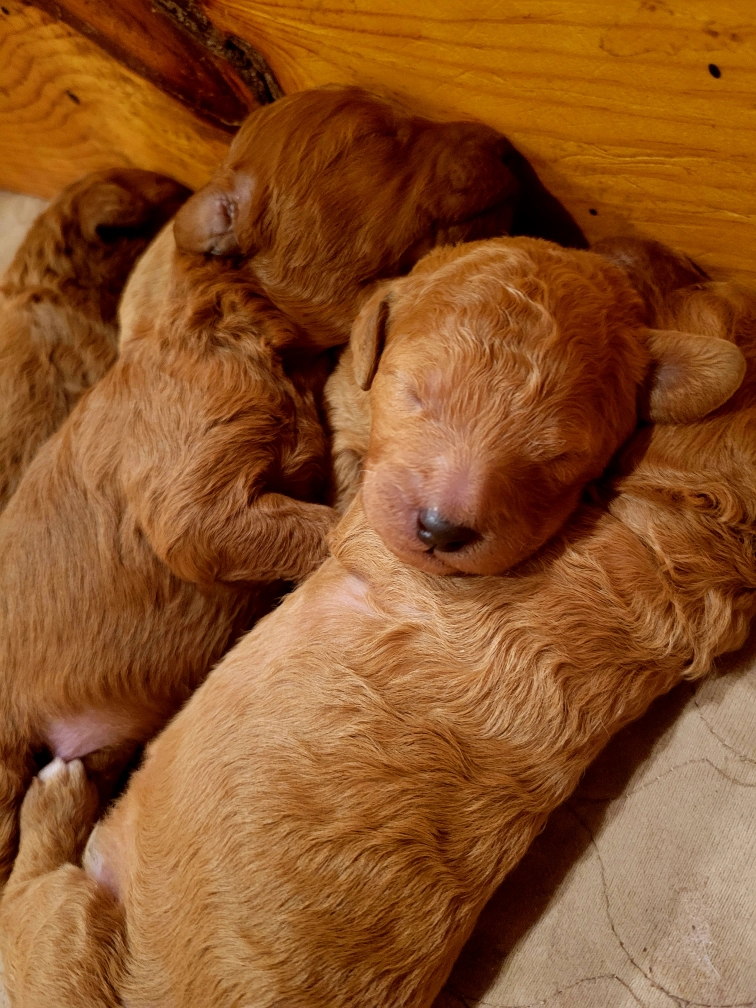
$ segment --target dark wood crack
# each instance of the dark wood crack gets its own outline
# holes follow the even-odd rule
[[[222,33],[216,28],[195,0],[153,0],[153,8],[163,13],[217,57],[230,63],[261,105],[270,103],[282,96],[282,91],[265,59],[253,46],[238,36]]]
[[[280,97],[282,92],[264,57],[248,41],[221,32],[213,24],[195,0],[112,0],[105,4],[98,0],[24,0],[93,41],[122,64],[185,105],[200,119],[229,133],[234,133],[249,112]]]

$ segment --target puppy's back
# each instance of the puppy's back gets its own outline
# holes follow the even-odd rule
[[[116,306],[128,274],[156,231],[185,201],[190,191],[170,178],[137,169],[108,169],[93,173],[68,187],[31,227],[5,275],[0,290],[0,510],[4,507],[40,445],[57,429],[85,391],[104,375],[117,356]]]

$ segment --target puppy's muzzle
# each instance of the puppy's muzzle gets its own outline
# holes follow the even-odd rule
[[[467,527],[453,524],[444,518],[435,507],[418,511],[417,524],[417,537],[427,548],[447,553],[457,552],[480,537],[474,530]]]

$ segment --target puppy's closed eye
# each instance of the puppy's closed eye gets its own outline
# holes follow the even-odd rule
[[[529,441],[527,446],[530,457],[540,464],[559,464],[575,460],[585,455],[585,448],[579,444],[575,444],[563,437],[556,438],[535,434]]]
[[[422,409],[425,405],[422,394],[416,382],[405,374],[392,368],[388,368],[384,373],[384,380],[390,380],[393,393],[396,397],[395,402],[400,407],[405,407],[414,411]]]
[[[404,383],[402,387],[403,399],[404,404],[413,411],[421,411],[424,407],[424,403],[416,386],[410,383]]]
[[[583,476],[589,454],[584,448],[566,447],[563,441],[561,446],[557,447],[552,443],[530,446],[529,454],[538,471],[540,478],[546,478],[547,482],[554,486],[571,484]]]

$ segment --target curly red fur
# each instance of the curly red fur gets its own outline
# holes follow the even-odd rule
[[[114,891],[124,915],[128,946],[121,959],[78,911],[79,931],[59,909],[60,865],[75,849],[38,868],[33,892],[27,873],[12,877],[2,909],[2,945],[18,1002],[29,1008],[55,1003],[83,1008],[109,1000],[73,1001],[78,977],[65,965],[72,934],[86,934],[90,974],[122,970],[118,995],[134,1008],[155,1004],[323,1008],[428,1008],[485,902],[611,735],[681,679],[705,675],[717,655],[742,645],[756,607],[756,480],[756,297],[708,283],[665,304],[665,324],[702,322],[709,336],[735,337],[749,361],[745,383],[730,401],[702,422],[641,428],[631,440],[596,503],[582,505],[548,547],[507,577],[436,577],[399,562],[366,524],[359,496],[334,535],[333,556],[231,652],[158,739],[115,810],[95,829],[85,860],[86,872],[69,878],[67,906],[81,906],[94,880],[101,899]],[[50,819],[83,818],[62,784],[54,810],[41,818],[32,792],[19,860],[24,867]],[[32,971],[30,962],[50,963],[56,951],[55,968]]]
[[[290,96],[251,114],[213,181],[190,199],[142,257],[123,295],[121,356],[36,457],[0,521],[0,878],[9,872],[15,850],[18,806],[33,773],[34,751],[47,749],[66,758],[85,756],[90,769],[117,766],[166,722],[243,630],[272,605],[287,579],[303,578],[327,556],[326,539],[338,516],[325,504],[329,464],[327,440],[321,424],[320,394],[331,360],[317,351],[345,339],[354,314],[377,278],[407,268],[436,241],[498,232],[510,222],[519,189],[502,156],[512,149],[504,137],[480,123],[442,124],[412,116],[356,88],[334,88]]]
[[[498,574],[525,560],[555,533],[575,507],[587,483],[598,476],[635,427],[639,413],[670,421],[700,417],[726,400],[741,382],[746,363],[737,349],[719,339],[646,329],[648,309],[621,271],[600,256],[529,238],[499,238],[430,252],[407,277],[381,285],[364,306],[354,326],[350,345],[326,387],[326,405],[334,431],[333,453],[340,511],[354,495],[364,469],[363,502],[368,520],[399,559],[432,573]],[[442,517],[449,536],[436,540],[425,526],[429,513],[433,523]]]
[[[135,169],[105,169],[90,174],[67,187],[33,224],[4,276],[0,290],[0,510],[4,507],[40,445],[61,425],[85,390],[97,381],[114,362],[117,351],[116,307],[130,271],[155,234],[189,196],[191,191],[162,175]]]
[[[369,521],[399,558],[434,573],[499,573],[524,559],[554,534],[576,505],[585,484],[597,477],[637,424],[637,403],[650,364],[641,301],[623,275],[599,256],[528,238],[501,238],[430,252],[407,277],[384,286],[365,307],[356,324],[350,350],[327,385],[326,400],[333,427],[335,468],[340,477],[346,466],[341,457],[365,456],[364,504]],[[370,435],[360,447],[356,432],[366,433],[365,424],[348,422],[361,405],[353,376],[367,352],[362,346],[361,331],[377,324],[383,326],[385,347],[370,395]],[[431,508],[472,537],[468,544],[430,549],[418,534],[419,515]],[[374,305],[389,307],[380,323]]]

